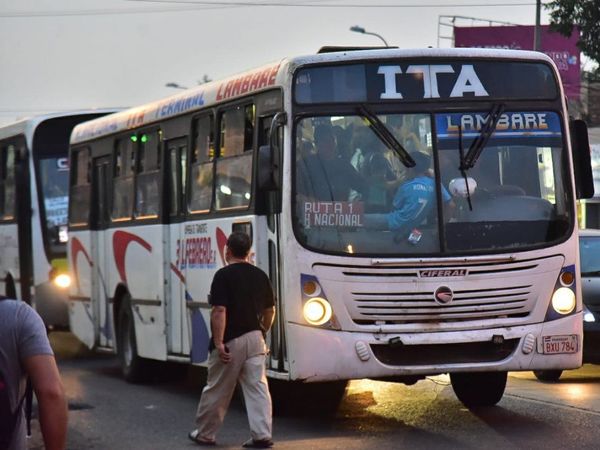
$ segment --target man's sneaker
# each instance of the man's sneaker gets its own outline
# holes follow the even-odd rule
[[[194,442],[198,445],[205,446],[215,446],[216,442],[213,440],[208,440],[201,437],[198,430],[194,429],[188,434],[188,438]]]
[[[255,440],[251,438],[242,444],[242,447],[247,448],[269,448],[273,447],[274,443],[271,439]]]

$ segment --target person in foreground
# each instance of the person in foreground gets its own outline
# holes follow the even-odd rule
[[[0,421],[0,448],[11,450],[27,450],[26,435],[26,423],[23,405],[26,377],[30,379],[38,404],[40,426],[46,450],[60,450],[65,448],[66,442],[68,410],[63,387],[52,349],[49,343],[45,327],[39,315],[28,305],[21,301],[5,299],[0,301],[0,372],[4,381],[0,387],[10,407],[9,413],[3,412]]]
[[[209,301],[211,305],[211,337],[207,382],[202,392],[196,415],[197,428],[189,433],[189,439],[200,445],[216,445],[216,435],[222,424],[237,383],[242,387],[252,437],[244,443],[242,447],[263,448],[272,447],[272,405],[266,377],[265,364],[267,352],[264,336],[272,325],[275,313],[273,289],[266,274],[248,262],[251,241],[247,233],[235,232],[228,237],[226,252],[227,266],[217,271],[212,282]]]

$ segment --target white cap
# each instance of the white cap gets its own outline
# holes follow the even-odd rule
[[[468,193],[472,195],[474,193],[477,186],[477,182],[472,177],[465,178],[456,178],[451,180],[449,184],[449,192],[454,196],[463,197],[467,197]],[[467,189],[467,182],[468,184],[468,192]]]

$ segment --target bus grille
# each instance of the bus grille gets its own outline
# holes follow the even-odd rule
[[[327,295],[334,295],[342,298],[351,319],[356,325],[397,325],[406,330],[431,326],[440,329],[438,325],[447,324],[450,330],[458,328],[462,322],[472,321],[484,326],[498,322],[520,324],[534,315],[539,318],[545,313],[544,303],[550,298],[554,284],[547,281],[556,279],[564,262],[563,255],[552,255],[542,258],[496,262],[466,261],[456,264],[451,263],[439,264],[424,262],[418,266],[410,263],[384,266],[370,265],[344,265],[317,263],[312,266]],[[438,303],[433,293],[440,287],[450,288],[454,297],[447,304]],[[546,299],[541,303],[537,302],[539,298]]]
[[[354,310],[358,314],[353,316],[355,323],[389,322],[391,323],[440,321],[451,321],[516,317],[524,317],[530,312],[531,306],[528,301],[531,293],[531,285],[480,289],[468,289],[454,291],[454,297],[451,303],[442,305],[434,301],[434,291],[404,293],[398,292],[379,293],[364,291],[352,292]]]

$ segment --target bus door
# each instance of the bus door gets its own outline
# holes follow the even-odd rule
[[[182,257],[185,250],[184,243],[184,229],[186,181],[188,152],[187,138],[180,138],[167,141],[166,145],[167,161],[167,169],[165,183],[167,187],[167,201],[163,213],[166,220],[164,243],[166,243],[164,249],[165,273],[165,288],[168,352],[178,354],[187,353],[190,347],[187,329],[186,289],[185,270]]]
[[[270,349],[270,358],[267,366],[274,371],[285,371],[286,350],[285,343],[282,300],[280,264],[280,213],[281,196],[280,192],[268,192],[263,200],[266,215],[257,217],[256,230],[256,243],[257,261],[262,261],[261,268],[269,275],[276,297],[276,313],[275,320],[267,338],[267,343]],[[258,147],[270,144],[270,133],[273,115],[259,117]],[[280,152],[282,147],[282,138],[278,136]]]
[[[8,142],[0,142],[0,239],[2,243],[2,254],[0,258],[0,285],[4,283],[4,289],[0,293],[10,298],[19,298],[29,303],[30,299],[29,295],[31,283],[30,256],[32,249],[29,243],[31,219],[31,207],[29,203],[29,173],[27,169],[27,158],[19,159],[19,154],[26,155],[25,144],[20,137],[16,143],[13,138]]]
[[[11,165],[10,157],[14,160],[12,161],[14,181],[14,200],[16,208],[16,222],[18,226],[19,268],[21,286],[20,299],[31,305],[31,291],[33,284],[33,260],[32,237],[32,221],[30,188],[31,178],[29,167],[29,158],[27,154],[25,142],[17,144],[12,155],[7,148],[5,168],[8,182],[7,187],[10,183],[9,179],[10,175]]]
[[[92,166],[92,195],[91,218],[91,247],[94,275],[92,279],[92,312],[94,316],[95,332],[95,344],[101,347],[111,347],[115,345],[113,333],[114,329],[110,312],[109,295],[105,281],[108,267],[107,250],[107,232],[110,214],[108,201],[111,171],[110,170],[111,156],[103,156],[94,159]]]

